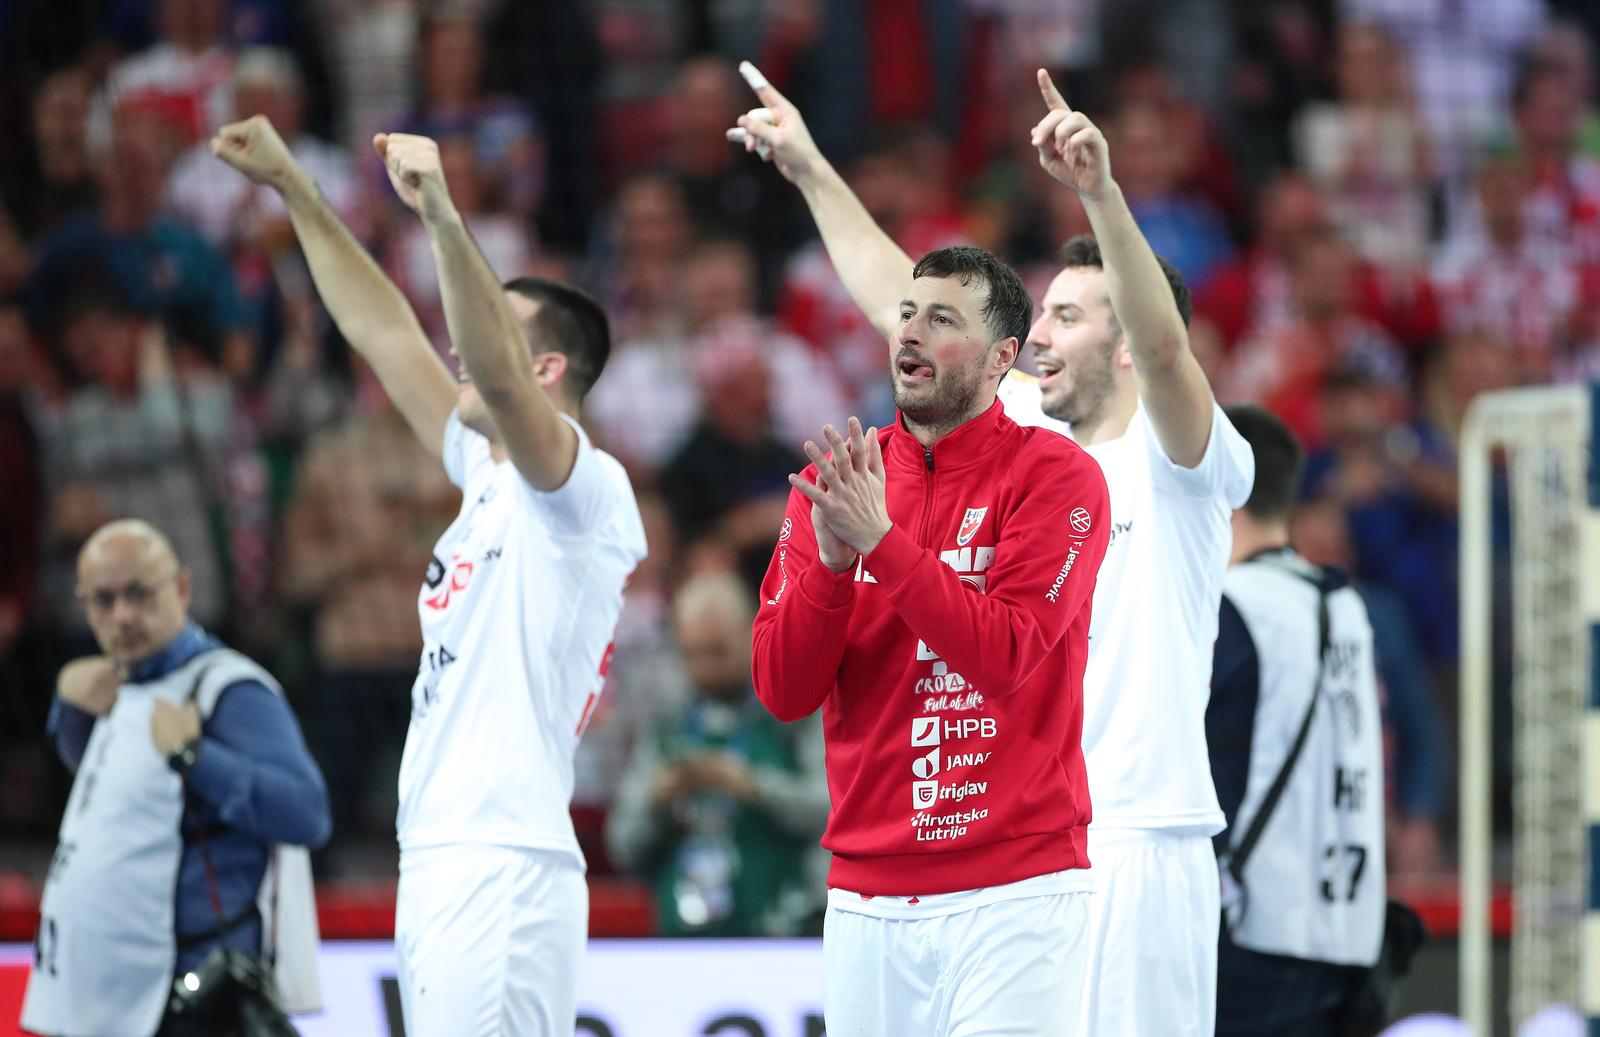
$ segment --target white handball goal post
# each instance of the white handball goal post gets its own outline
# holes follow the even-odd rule
[[[1588,1037],[1600,1037],[1600,703],[1600,459],[1596,455],[1600,384],[1520,389],[1484,394],[1468,410],[1460,448],[1460,940],[1459,973],[1461,1014],[1475,1036],[1496,1032],[1496,1004],[1505,1004],[1513,1030],[1546,1005],[1567,1004],[1585,1016]],[[1510,714],[1497,719],[1510,734],[1512,791],[1510,990],[1495,1001],[1491,965],[1490,899],[1494,852],[1492,801],[1494,706],[1493,551],[1494,493],[1501,479],[1510,496]]]

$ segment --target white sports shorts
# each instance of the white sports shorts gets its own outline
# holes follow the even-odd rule
[[[489,845],[455,845],[402,851],[397,895],[395,933],[399,983],[408,1037],[571,1037],[575,1023],[576,985],[587,934],[588,894],[584,873],[565,858],[531,849]]]
[[[921,919],[889,919],[829,906],[824,920],[824,1010],[828,1037],[1001,1037],[1087,1037],[1079,1024],[1081,979],[1085,966],[1090,892],[1065,892],[1003,901]]]
[[[1218,871],[1210,837],[1200,834],[1177,834],[1154,830],[1107,830],[1089,829],[1089,855],[1098,890],[1090,906],[1089,964],[1083,1000],[1084,1034],[1093,1037],[1210,1037],[1214,1034],[1220,894]]]

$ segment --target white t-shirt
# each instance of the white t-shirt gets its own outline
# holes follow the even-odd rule
[[[453,413],[444,436],[444,463],[449,479],[463,490],[463,510],[439,540],[418,600],[424,644],[399,780],[398,836],[402,851],[445,844],[488,843],[556,851],[583,865],[568,813],[573,784],[573,754],[599,695],[626,581],[647,552],[642,523],[629,480],[618,461],[593,446],[575,421],[580,443],[573,471],[562,488],[546,493],[533,489],[510,462],[494,462],[487,438],[466,428]]]
[[[1037,376],[1012,368],[1002,380],[997,393],[1008,417],[1021,426],[1046,428],[1070,437],[1072,428],[1068,423],[1046,416],[1042,409],[1042,395]]]
[[[1226,823],[1212,784],[1204,725],[1222,585],[1232,545],[1231,513],[1247,501],[1255,479],[1252,450],[1216,404],[1205,457],[1191,470],[1168,458],[1142,406],[1121,438],[1087,448],[1101,466],[1109,488],[1113,529],[1094,592],[1084,693],[1083,749],[1089,778],[1094,827],[1186,830],[1214,834]],[[1027,425],[1025,402],[1014,411],[1008,401],[1007,414]],[[1032,386],[1033,407],[1040,406],[1037,385]]]

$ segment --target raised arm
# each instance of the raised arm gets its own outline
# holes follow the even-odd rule
[[[1177,464],[1191,469],[1202,461],[1209,441],[1214,399],[1209,382],[1189,346],[1188,333],[1166,277],[1111,174],[1108,148],[1102,132],[1084,115],[1070,107],[1042,68],[1036,75],[1048,112],[1031,134],[1043,167],[1056,179],[1077,192],[1083,203],[1102,254],[1112,309],[1123,330],[1133,362],[1139,395],[1166,454]]]
[[[739,69],[765,106],[738,118],[738,127],[728,130],[728,139],[774,163],[782,174],[800,189],[837,273],[854,300],[885,338],[892,336],[897,325],[898,305],[910,280],[914,262],[874,221],[834,167],[821,155],[797,109],[749,62],[742,62]]]
[[[251,179],[275,189],[284,200],[318,292],[343,337],[374,370],[388,395],[426,448],[437,457],[441,454],[444,428],[458,396],[453,379],[428,340],[408,302],[327,203],[311,176],[300,166],[269,121],[260,115],[223,127],[212,140],[212,152]]]
[[[473,384],[487,408],[510,459],[527,482],[539,491],[552,491],[566,483],[577,457],[579,438],[543,387],[559,378],[566,357],[542,342],[530,345],[493,270],[486,261],[449,196],[436,143],[428,138],[405,134],[380,134],[373,140],[398,194],[424,221],[435,258],[447,325],[454,345]]]

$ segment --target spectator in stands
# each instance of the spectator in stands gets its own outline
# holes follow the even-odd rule
[[[1148,104],[1132,103],[1123,105],[1106,125],[1108,140],[1118,156],[1117,180],[1139,225],[1152,247],[1179,269],[1187,283],[1200,284],[1231,257],[1234,248],[1221,212],[1205,197],[1180,191],[1181,157],[1170,145],[1169,128],[1160,109]]]
[[[338,142],[356,154],[364,154],[374,133],[388,128],[397,112],[403,111],[414,102],[421,0],[311,0],[312,16],[325,41],[337,104],[335,116]]]
[[[603,229],[591,249],[587,278],[612,319],[620,351],[631,342],[649,340],[676,330],[678,296],[684,259],[693,243],[694,231],[682,185],[664,174],[646,173],[631,177],[620,186]]]
[[[67,302],[85,291],[114,290],[140,309],[173,326],[183,325],[195,341],[214,346],[213,356],[231,376],[242,379],[251,372],[253,345],[245,330],[243,313],[229,265],[193,229],[161,215],[163,172],[158,143],[147,120],[119,119],[109,145],[97,159],[96,173],[100,192],[99,206],[67,220],[37,243],[35,269],[29,285],[29,317],[34,328],[52,338]]]
[[[1425,258],[1431,235],[1429,202],[1432,164],[1426,133],[1412,100],[1409,70],[1389,34],[1376,23],[1353,21],[1339,27],[1336,47],[1335,100],[1307,106],[1295,125],[1296,151],[1301,163],[1331,200],[1334,218],[1367,261],[1401,273],[1415,271]]]
[[[9,657],[36,606],[35,594],[46,505],[37,430],[38,417],[32,397],[36,390],[36,365],[21,307],[8,302],[0,302],[0,499],[5,505],[0,511],[0,661]]]
[[[313,435],[301,457],[286,515],[277,577],[279,597],[292,611],[296,626],[309,625],[316,689],[306,726],[310,743],[326,774],[336,822],[342,830],[375,835],[392,829],[399,758],[410,716],[410,691],[422,642],[414,602],[434,539],[453,517],[459,497],[364,366],[358,367],[356,400],[342,421]]]
[[[825,890],[820,869],[825,857],[816,847],[829,811],[820,726],[816,717],[789,726],[772,719],[755,699],[749,671],[751,600],[747,589],[730,575],[709,573],[692,577],[678,593],[674,608],[678,645],[695,692],[691,700],[640,740],[607,825],[612,859],[649,878],[655,887],[660,929],[664,935],[793,935],[815,929]]]
[[[210,245],[229,260],[253,338],[262,345],[255,358],[255,375],[268,375],[278,364],[285,336],[298,329],[286,327],[284,308],[315,305],[286,209],[276,194],[242,178],[217,175],[217,161],[207,140],[181,154],[165,184],[166,211],[201,233]],[[280,127],[297,160],[314,175],[328,201],[346,222],[360,226],[359,184],[353,163],[343,150],[303,132],[304,87],[299,66],[290,51],[259,46],[240,52],[232,80],[233,118],[241,120],[262,113]]]
[[[74,66],[54,71],[39,84],[31,99],[30,146],[5,149],[11,153],[2,160],[5,168],[4,203],[21,238],[31,240],[92,203],[95,197],[94,171],[87,130],[91,85],[88,75]]]
[[[161,128],[164,157],[170,158],[177,150],[203,140],[228,120],[232,109],[231,94],[234,55],[226,40],[226,0],[158,0],[158,43],[121,61],[110,70],[92,112],[91,133],[98,144],[110,137],[114,124],[136,114],[150,119]]]
[[[1464,412],[1465,401],[1496,382],[1505,367],[1492,340],[1458,336],[1430,355],[1427,365],[1428,405],[1420,421],[1411,421],[1405,398],[1391,385],[1355,372],[1344,373],[1323,385],[1321,407],[1325,444],[1308,457],[1306,495],[1339,508],[1347,525],[1351,567],[1358,576],[1387,584],[1401,595],[1416,625],[1423,650],[1433,667],[1449,665],[1457,653],[1455,591],[1458,514],[1454,429],[1440,425]]]
[[[1303,237],[1291,253],[1288,268],[1291,308],[1280,321],[1262,324],[1244,338],[1231,359],[1221,393],[1227,399],[1259,401],[1285,422],[1302,442],[1314,447],[1326,441],[1319,416],[1320,390],[1327,377],[1340,370],[1354,370],[1392,389],[1402,389],[1408,376],[1403,356],[1387,332],[1362,316],[1356,306],[1356,261],[1351,249],[1335,232],[1324,230]]]
[[[738,568],[752,590],[757,587],[768,562],[773,531],[782,523],[788,496],[788,476],[799,467],[802,454],[779,438],[774,428],[775,394],[782,390],[755,326],[733,327],[696,341],[693,361],[704,406],[700,420],[662,472],[662,490],[678,539],[692,555],[709,549],[725,560],[724,564]]]
[[[1456,180],[1465,168],[1471,144],[1498,121],[1510,98],[1517,60],[1548,18],[1545,0],[1496,0],[1490,3],[1431,0],[1339,0],[1334,6],[1341,21],[1369,21],[1383,26],[1405,54],[1420,115],[1436,153],[1436,170],[1448,180]]]
[[[1597,79],[1595,48],[1600,45],[1600,35],[1589,36],[1581,25],[1573,21],[1558,21],[1551,24],[1532,44],[1528,58],[1534,64],[1549,70],[1566,80],[1565,88],[1577,101],[1581,110],[1578,148],[1581,153],[1600,159],[1600,83]],[[1596,30],[1600,30],[1600,15],[1591,14],[1591,22]]]
[[[668,106],[669,142],[665,168],[682,185],[694,225],[714,235],[737,235],[750,244],[758,263],[760,300],[772,299],[785,253],[801,240],[802,231],[793,195],[763,171],[761,161],[727,145],[722,133],[748,108],[748,92],[731,63],[722,58],[703,56],[689,59],[679,67],[671,88]]]
[[[217,161],[206,141],[196,145],[178,159],[168,179],[165,194],[167,209],[198,231],[217,249],[227,255],[253,246],[275,256],[291,246],[294,240],[286,209],[275,193],[240,177],[217,176]],[[330,204],[347,222],[354,217],[359,187],[350,157],[344,150],[304,132],[304,83],[294,54],[280,48],[256,47],[239,53],[231,81],[232,119],[242,120],[258,113],[266,116],[279,130],[298,162],[314,177]]]
[[[817,421],[837,421],[846,412],[835,374],[827,359],[793,336],[779,332],[757,314],[756,263],[741,241],[725,238],[708,238],[694,247],[683,261],[674,319],[662,322],[667,332],[647,340],[623,342],[614,352],[606,377],[589,396],[588,412],[607,448],[639,475],[659,471],[681,447],[697,420],[705,395],[697,381],[698,355],[729,341],[758,343],[779,389],[772,394],[772,427],[780,442],[800,444]],[[640,421],[640,399],[650,399],[649,421]]]
[[[1298,171],[1282,171],[1264,186],[1258,198],[1253,238],[1249,246],[1230,261],[1218,267],[1209,280],[1201,285],[1195,300],[1195,323],[1209,335],[1218,335],[1224,351],[1231,351],[1248,330],[1285,321],[1293,308],[1287,264],[1292,253],[1306,235],[1327,230],[1331,222],[1326,199],[1313,180]]]
[[[114,294],[80,295],[66,306],[61,337],[68,369],[77,385],[50,416],[41,439],[51,508],[46,538],[46,594],[58,621],[73,629],[72,557],[94,529],[118,515],[142,515],[161,525],[186,561],[192,584],[191,610],[198,621],[214,629],[224,622],[228,597],[226,556],[212,526],[225,512],[217,490],[217,477],[232,434],[234,397],[227,383],[200,365],[190,365],[187,378],[180,378],[164,329]]]
[[[1598,302],[1586,288],[1583,268],[1565,238],[1537,230],[1527,157],[1503,145],[1485,149],[1476,173],[1476,196],[1454,238],[1442,251],[1435,270],[1451,332],[1477,331],[1504,344],[1520,381],[1546,380],[1571,357],[1573,346],[1580,340],[1585,308]]]
[[[1436,669],[1409,601],[1378,574],[1365,578],[1356,572],[1357,559],[1352,546],[1349,516],[1335,494],[1316,489],[1296,510],[1292,526],[1294,541],[1301,553],[1315,564],[1350,571],[1372,622],[1385,729],[1386,843],[1391,878],[1436,876],[1443,864],[1440,826],[1448,787],[1445,772],[1449,743],[1437,688]],[[1454,610],[1455,581],[1442,579],[1436,598],[1441,609]]]
[[[21,1023],[32,1034],[188,1035],[235,1032],[227,1013],[238,1016],[245,988],[212,971],[226,953],[245,955],[269,974],[275,970],[288,1007],[302,1011],[317,1007],[315,909],[304,847],[321,846],[330,835],[327,794],[277,682],[255,662],[225,647],[187,616],[191,579],[166,537],[144,521],[123,519],[99,528],[86,542],[77,566],[77,593],[102,654],[77,659],[61,670],[49,731],[61,760],[77,775],[42,900],[40,928]],[[180,1013],[173,975],[188,977],[179,989],[215,999],[207,1016]]]
[[[544,147],[534,113],[517,101],[488,94],[482,82],[485,60],[482,24],[468,7],[444,7],[422,20],[417,41],[422,90],[411,113],[400,121],[404,131],[436,139],[466,138],[479,179],[478,189],[483,209],[506,212],[530,234],[533,214],[543,194],[545,175]]]
[[[1214,209],[1231,229],[1241,227],[1247,219],[1246,204],[1232,148],[1212,114],[1202,104],[1190,86],[1206,58],[1199,55],[1187,68],[1176,68],[1167,62],[1147,59],[1133,62],[1113,76],[1111,94],[1120,106],[1148,106],[1159,113],[1167,138],[1177,194],[1202,199]],[[1204,12],[1216,0],[1184,0],[1192,10],[1187,18],[1168,18],[1163,30],[1168,32],[1184,22],[1193,22],[1195,12]],[[1207,20],[1221,21],[1209,14],[1199,15]]]
[[[1533,234],[1569,247],[1579,262],[1600,265],[1600,158],[1580,151],[1580,135],[1590,98],[1579,93],[1583,81],[1561,67],[1533,62],[1523,69],[1515,83],[1512,109],[1519,147],[1527,160],[1531,184],[1528,216]]]

